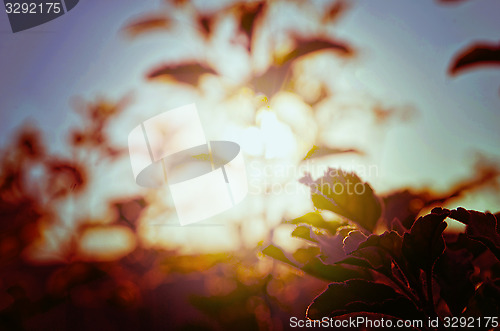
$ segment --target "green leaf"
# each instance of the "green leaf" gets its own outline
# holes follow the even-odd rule
[[[334,212],[358,224],[372,233],[382,212],[381,202],[375,194],[369,184],[362,182],[360,178],[353,173],[347,173],[339,169],[328,168],[324,176],[314,181],[309,174],[302,178],[300,182],[310,187],[312,200],[316,208]]]
[[[328,231],[332,235],[336,234],[338,228],[344,225],[344,223],[333,221],[327,221],[323,218],[321,214],[317,212],[310,212],[298,218],[295,218],[287,223],[294,224],[308,224],[319,229],[324,229]]]
[[[282,249],[276,246],[271,244],[262,250],[262,253],[277,260],[285,263],[294,267],[299,268],[299,267],[296,263],[291,261],[283,251]]]
[[[349,149],[333,148],[326,146],[318,146],[314,145],[309,151],[305,157],[304,156],[304,160],[318,158],[325,156],[330,156],[340,154],[352,153],[357,154],[363,154],[359,151],[354,149]]]
[[[295,228],[291,235],[294,237],[300,238],[303,239],[310,241],[314,243],[318,243],[319,242],[315,239],[311,237],[311,232],[313,231],[310,227],[306,226],[299,226]]]

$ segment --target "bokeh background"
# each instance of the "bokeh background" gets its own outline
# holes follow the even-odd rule
[[[268,1],[261,10],[258,2],[85,0],[62,18],[14,35],[10,30],[6,14],[0,14],[0,141],[2,148],[2,229],[0,247],[2,262],[0,307],[3,324],[12,329],[118,328],[229,329],[236,323],[247,330],[286,329],[289,316],[303,316],[307,305],[328,283],[283,265],[259,252],[271,242],[292,251],[303,244],[291,236],[293,220],[314,210],[307,187],[298,182],[308,171],[317,178],[330,166],[354,171],[384,198],[402,193],[416,215],[427,212],[437,203],[448,208],[460,207],[497,212],[500,200],[498,189],[500,73],[488,67],[453,75],[449,70],[458,53],[475,41],[498,43],[500,2],[496,1]],[[195,101],[208,139],[238,141],[244,153],[251,188],[248,197],[238,207],[193,226],[180,227],[167,187],[153,191],[136,185],[128,160],[127,135],[138,123],[160,113]],[[327,214],[334,223],[340,216]],[[330,42],[326,45],[311,43],[319,40]],[[461,229],[459,224],[450,224],[450,229]]]

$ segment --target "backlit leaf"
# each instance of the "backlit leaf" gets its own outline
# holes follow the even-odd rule
[[[380,201],[373,191],[369,184],[362,182],[360,178],[353,173],[346,173],[341,170],[337,169],[328,168],[324,176],[314,181],[309,174],[302,178],[300,182],[310,187],[312,200],[316,208],[334,212],[358,224],[369,231],[373,231],[377,222],[381,215],[382,209]]]

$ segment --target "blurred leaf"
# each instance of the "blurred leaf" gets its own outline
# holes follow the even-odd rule
[[[249,83],[253,88],[255,92],[264,94],[267,98],[271,98],[284,87],[288,77],[289,73],[290,64],[285,64],[281,66],[271,65],[266,71],[260,74],[253,76]]]
[[[317,158],[325,156],[330,156],[338,154],[352,153],[359,154],[363,154],[363,153],[357,150],[353,149],[348,149],[332,148],[325,146],[319,146],[314,145],[309,151],[305,157],[304,156],[304,160]]]
[[[403,238],[402,249],[403,254],[412,268],[419,268],[427,273],[431,272],[436,260],[442,255],[445,248],[445,243],[442,234],[447,225],[444,221],[450,212],[439,208],[434,208],[430,214],[418,218],[413,225],[409,233],[405,233]]]
[[[143,34],[151,32],[157,30],[165,30],[169,28],[171,24],[170,19],[164,15],[151,15],[135,20],[124,27],[125,32],[129,35],[133,37]]]
[[[466,235],[470,238],[478,241],[482,243],[491,250],[500,261],[500,227],[497,219],[492,213],[484,213],[472,210],[467,210],[463,208],[459,208],[451,211],[450,217],[467,225],[466,228]]]
[[[295,44],[295,48],[281,59],[277,59],[279,64],[285,64],[295,60],[303,56],[311,54],[315,52],[322,51],[335,51],[339,55],[345,57],[349,57],[353,55],[354,51],[350,45],[343,41],[333,40],[325,38],[319,37],[315,37],[307,38],[296,35],[292,35],[293,40]]]
[[[117,212],[117,220],[122,221],[126,223],[135,228],[135,224],[140,215],[146,206],[146,200],[142,197],[136,197],[138,198],[133,198],[112,202],[111,204]]]
[[[195,62],[190,62],[188,61],[183,63],[177,64],[169,64],[163,65],[147,74],[147,78],[151,80],[164,79],[172,78],[179,82],[195,86],[197,85],[201,76],[205,74],[211,74],[216,75],[217,73],[211,68],[203,64]]]
[[[336,317],[347,314],[365,312],[379,314],[406,319],[424,319],[424,316],[410,300],[393,289],[386,285],[364,280],[349,280],[343,283],[333,283],[311,303],[307,310],[307,317],[311,319],[321,319],[324,317]]]
[[[52,160],[47,163],[49,183],[48,192],[51,197],[58,198],[65,196],[71,192],[80,192],[85,186],[87,181],[85,172],[83,167],[71,161],[63,160]]]
[[[213,31],[213,27],[214,21],[215,18],[213,14],[209,14],[207,15],[199,15],[197,19],[198,25],[199,25],[203,35],[206,39],[209,39]]]
[[[204,271],[209,269],[215,266],[220,263],[228,262],[231,258],[230,254],[226,253],[215,253],[213,254],[191,255],[174,255],[165,257],[160,263],[160,267],[165,273],[170,272],[188,273]]]
[[[442,256],[438,260],[435,266],[435,277],[439,285],[441,298],[445,300],[450,310],[454,316],[459,316],[467,305],[474,292],[474,285],[470,278],[474,271],[474,267],[472,263],[473,255],[465,249],[455,250],[446,249]]]
[[[314,181],[309,174],[299,180],[300,182],[310,187],[311,191],[312,200],[316,208],[334,212],[358,224],[371,232],[374,230],[377,222],[381,215],[382,209],[379,199],[374,193],[369,184],[363,183],[359,177],[353,173],[346,173],[339,169],[328,168],[324,176]]]
[[[348,1],[344,0],[337,0],[327,8],[323,16],[323,22],[326,23],[336,22],[350,7],[350,3]]]
[[[291,235],[294,237],[301,238],[310,241],[314,243],[318,243],[319,242],[315,239],[311,237],[311,232],[313,231],[310,227],[306,226],[299,226],[295,228]]]
[[[285,263],[289,265],[294,267],[299,268],[299,267],[296,263],[291,261],[283,251],[282,249],[275,246],[271,244],[262,250],[262,253],[272,258]]]
[[[485,66],[500,65],[500,45],[496,44],[484,43],[475,43],[462,50],[455,56],[449,69],[449,75],[456,75],[468,69],[481,66]]]
[[[256,24],[257,20],[262,16],[266,7],[266,3],[263,1],[256,1],[258,2],[242,3],[238,8],[240,17],[239,20],[239,29],[246,35],[248,40],[248,44],[247,48],[250,52],[252,47],[254,32],[255,34]]]

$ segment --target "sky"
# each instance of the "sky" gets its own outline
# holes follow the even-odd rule
[[[380,166],[380,173],[372,185],[383,190],[407,186],[443,188],[470,174],[476,153],[480,152],[491,157],[500,158],[500,90],[500,70],[482,69],[451,78],[446,73],[450,60],[457,51],[475,40],[498,42],[500,29],[500,2],[496,0],[472,0],[456,5],[439,5],[433,0],[372,0],[357,2],[336,27],[337,35],[351,42],[360,52],[360,56],[339,75],[338,88],[345,94],[367,93],[394,105],[409,105],[419,112],[412,121],[391,126],[387,131],[375,162]],[[121,29],[131,18],[162,8],[158,0],[80,0],[79,4],[70,12],[51,22],[29,30],[13,34],[10,30],[6,13],[0,13],[0,146],[6,144],[14,131],[24,123],[37,123],[46,133],[51,147],[55,150],[62,148],[67,129],[78,120],[71,108],[71,100],[76,96],[92,99],[101,96],[117,99],[132,91],[138,98],[134,113],[122,128],[115,131],[123,143],[134,124],[154,114],[157,108],[141,102],[154,94],[155,89],[144,80],[144,73],[163,60],[177,57],[191,45],[184,35],[166,37],[159,34],[138,40],[127,39]],[[474,203],[476,209],[490,209],[499,204],[497,199]],[[176,95],[168,95],[172,104],[188,101]]]

